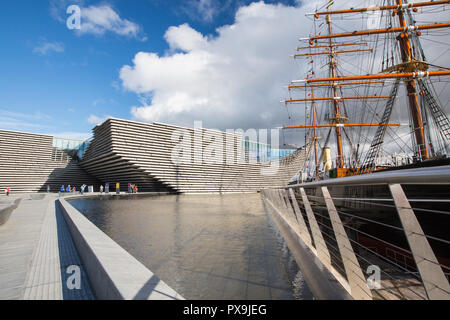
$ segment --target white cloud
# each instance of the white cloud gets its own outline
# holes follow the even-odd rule
[[[276,124],[280,124],[286,115],[280,107],[279,100],[287,94],[283,86],[295,77],[288,54],[294,52],[298,37],[309,31],[310,27],[305,28],[303,18],[306,9],[277,5],[271,5],[260,2],[238,9],[234,25],[219,27],[217,38],[206,37],[186,24],[168,28],[165,38],[171,49],[184,50],[164,56],[149,52],[137,52],[132,66],[124,66],[120,72],[120,78],[125,89],[141,94],[152,94],[151,105],[146,104],[132,108],[132,113],[135,119],[143,121],[158,121],[192,126],[194,120],[201,119],[207,126],[220,128],[249,127],[266,127]],[[316,3],[310,2],[311,7]]]
[[[288,108],[293,120],[288,120],[286,107],[278,102],[290,96],[284,87],[291,80],[305,78],[309,66],[306,59],[293,61],[289,55],[294,53],[300,37],[308,37],[312,29],[312,20],[305,17],[305,12],[313,12],[317,6],[323,5],[323,1],[309,1],[302,7],[294,7],[266,4],[262,2],[253,3],[238,10],[233,24],[219,27],[216,37],[203,35],[186,24],[170,27],[165,34],[165,38],[171,49],[166,55],[160,55],[150,52],[138,52],[130,65],[123,66],[120,73],[123,88],[142,96],[151,97],[150,101],[141,102],[141,105],[132,107],[131,112],[136,120],[151,122],[157,121],[189,126],[193,125],[194,120],[203,120],[204,126],[222,129],[231,128],[257,128],[278,127],[285,124],[304,124],[305,104],[291,104]],[[362,66],[364,73],[381,72],[381,59],[375,61],[373,71],[366,55],[343,55],[339,57],[343,65],[342,74],[350,75],[357,71],[352,65]],[[421,38],[426,50],[432,58],[441,55],[439,61],[435,61],[436,65],[448,66],[449,55],[438,54],[442,51],[442,45],[435,44],[434,49],[426,39],[431,37],[424,34]],[[360,30],[368,28],[360,19],[341,21],[337,16],[334,23],[340,26],[342,30]],[[360,1],[352,0],[346,1],[335,1],[335,8],[360,7]],[[354,119],[360,120],[361,113],[357,103],[346,103]],[[315,58],[316,71],[322,75],[327,75],[326,61]],[[351,95],[364,95],[365,87],[353,89],[360,92],[347,92]],[[401,108],[398,118],[402,119],[407,116],[407,108]],[[383,113],[384,103],[378,103],[376,113]],[[382,46],[379,42],[378,46],[372,44],[381,56]],[[321,116],[325,117],[326,105],[321,105]],[[326,25],[318,23],[319,28],[326,29]],[[402,89],[399,94],[404,98],[406,94]],[[389,94],[390,89],[387,85],[384,93]],[[449,100],[445,97],[441,97],[444,102]],[[327,132],[322,132],[321,136],[326,136]],[[431,15],[425,18],[432,21]],[[446,20],[438,18],[434,21]]]
[[[141,41],[147,41],[147,37],[143,32],[142,28],[136,23],[121,17],[109,4],[85,6],[86,0],[50,0],[50,15],[58,21],[65,24],[66,20],[69,16],[66,11],[70,5],[78,5],[81,9],[81,30],[74,30],[78,35],[91,34],[99,36],[103,35],[108,32],[111,32],[123,36],[137,39]]]
[[[193,29],[186,23],[177,27],[173,26],[168,29],[164,37],[172,50],[179,49],[187,52],[188,51],[204,49],[207,45],[207,39],[200,33]]]
[[[50,0],[49,4],[49,8],[50,14],[53,18],[62,23],[65,23],[68,16],[66,13],[67,8],[71,5],[77,5],[81,6],[83,5],[85,1],[83,0]]]
[[[96,125],[100,124],[107,120],[107,119],[112,117],[113,116],[106,115],[101,117],[92,114],[88,117],[87,122],[91,124]]]
[[[76,31],[79,34],[89,34],[102,35],[109,31],[117,34],[123,36],[138,38],[141,32],[141,27],[137,24],[126,19],[122,19],[117,12],[108,5],[102,5],[100,6],[91,6],[81,9],[81,29]],[[143,36],[141,40],[145,41],[147,37]]]
[[[33,52],[42,55],[46,55],[52,52],[54,52],[59,53],[64,52],[65,48],[64,49],[64,44],[60,42],[50,42],[44,41],[41,43],[33,49]]]

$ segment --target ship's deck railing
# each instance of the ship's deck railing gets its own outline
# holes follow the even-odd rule
[[[446,203],[450,203],[450,194],[445,194],[450,188],[450,166],[444,166],[375,173],[367,175],[313,182],[295,185],[280,189],[267,189],[262,191],[263,198],[271,211],[276,211],[299,237],[311,250],[351,295],[356,299],[450,299],[450,269],[448,228],[450,219],[450,212],[446,207]],[[423,186],[425,194],[427,185],[442,185],[443,193],[419,198],[416,194],[408,199],[407,194],[410,187]],[[377,189],[381,194],[368,195],[336,194],[336,189],[345,190],[360,190],[363,186]],[[437,224],[430,229],[430,224]],[[440,229],[435,234],[436,226]]]

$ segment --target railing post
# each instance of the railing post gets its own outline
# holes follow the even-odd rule
[[[407,239],[412,253],[429,299],[444,300],[450,299],[450,286],[446,277],[441,267],[438,262],[434,253],[413,211],[401,185],[399,184],[390,184],[389,187],[392,195]]]
[[[278,194],[276,190],[272,189],[270,190],[271,196],[271,201],[272,203],[279,212],[280,210],[280,214],[282,214],[281,209],[281,203],[280,203]]]
[[[355,299],[362,300],[372,300],[372,293],[368,286],[365,278],[350,242],[341,220],[339,216],[327,187],[321,187],[322,191],[333,229],[347,277],[351,290],[351,294]]]
[[[283,195],[283,190],[279,189],[278,189],[275,191],[277,196],[279,205],[280,207],[279,209],[282,213],[284,217],[284,218],[289,220],[288,208]]]
[[[287,209],[287,213],[289,220],[295,225],[293,226],[297,226],[297,219],[295,215],[295,213],[289,199],[289,195],[287,190],[282,189],[281,191],[280,189],[281,194],[284,199]]]
[[[294,193],[292,188],[289,189],[289,194],[291,198],[292,199],[294,212],[296,216],[298,224],[300,236],[303,240],[308,246],[311,246],[312,244],[311,238],[301,211]]]
[[[317,255],[320,261],[329,269],[331,269],[331,261],[330,254],[316,219],[304,189],[300,188],[302,199],[308,219],[315,245],[317,251]]]

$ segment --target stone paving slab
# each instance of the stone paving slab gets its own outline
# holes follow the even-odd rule
[[[65,299],[74,300],[91,299],[95,298],[90,288],[88,280],[75,248],[68,229],[59,209],[54,203],[58,196],[50,194],[43,199],[33,200],[25,195],[20,205],[12,214],[9,221],[4,225],[0,227],[0,300],[24,299],[41,300],[56,300]],[[66,272],[68,267],[73,265],[79,266],[81,273],[81,289],[69,290],[66,284],[67,280],[70,275]]]
[[[0,269],[4,278],[0,278],[0,299],[20,299],[23,295],[23,289],[27,273],[29,269],[34,249],[39,238],[47,206],[47,201],[41,200],[39,201],[23,200],[20,204],[18,208],[13,211],[9,220],[4,225],[0,226]],[[22,248],[17,250],[10,250],[13,248]]]
[[[67,224],[57,200],[59,194],[41,194],[37,197],[26,195],[13,195],[7,199],[12,200],[19,197],[23,198],[18,208],[13,211],[8,222],[0,226],[0,300],[87,300],[96,299],[84,268],[82,264]],[[104,249],[103,266],[107,265],[111,276],[127,284],[121,289],[123,296],[127,299],[183,299],[180,295],[157,278],[145,267],[140,268],[140,263],[130,263],[126,269],[117,268],[118,260],[136,260],[130,256],[125,258],[126,251],[117,244],[113,254],[109,251],[113,241],[99,230],[95,230],[93,235],[98,241],[99,233],[110,244],[103,248],[104,242],[96,243],[97,249]],[[79,268],[81,275],[81,288],[70,290],[67,284],[73,274],[69,269],[75,266]],[[143,287],[142,276],[148,276]],[[135,287],[140,287],[136,292]],[[4,196],[0,200],[5,200]]]

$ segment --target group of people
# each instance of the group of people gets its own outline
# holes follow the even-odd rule
[[[75,186],[72,187],[69,185],[66,187],[65,188],[63,184],[60,189],[60,192],[68,192],[66,193],[72,192],[76,192],[77,190]],[[87,186],[86,184],[82,184],[80,188],[80,193],[83,195]],[[104,186],[101,186],[101,190],[102,188]]]
[[[136,193],[138,192],[138,188],[137,185],[134,184],[130,184],[129,182],[128,187],[128,193]]]
[[[71,187],[71,185],[61,185],[60,189],[60,193],[73,193],[77,191],[77,190],[76,186]],[[129,182],[128,187],[128,193],[136,193],[138,192],[138,188],[136,184],[130,184]],[[106,182],[105,187],[101,184],[99,190],[101,194],[105,191],[107,194],[109,191],[109,184],[107,183]],[[84,194],[85,190],[87,186],[88,185],[84,184],[80,187],[80,194]],[[10,187],[6,187],[5,192],[7,197],[10,195]],[[49,193],[51,189],[49,184],[48,186],[47,184],[47,193]]]
[[[76,192],[76,187],[74,186],[72,187],[69,185],[68,184],[66,188],[64,185],[61,185],[60,190],[60,192],[64,192],[68,193],[72,192]]]

